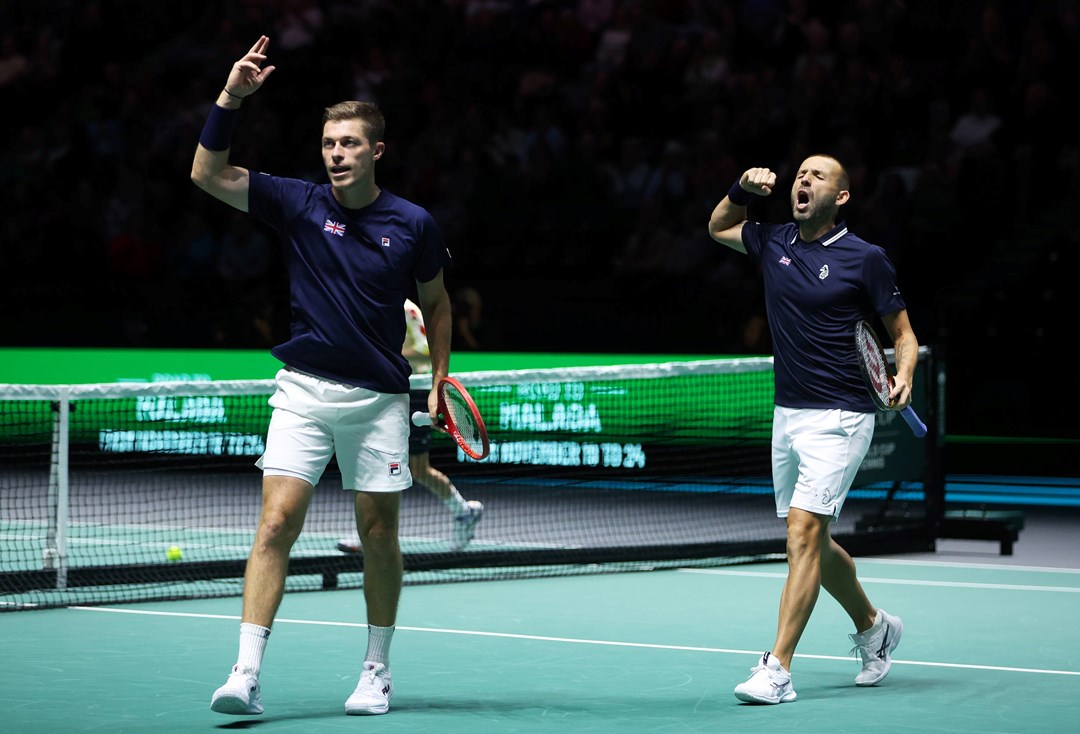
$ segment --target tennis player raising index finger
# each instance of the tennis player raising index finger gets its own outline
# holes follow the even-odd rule
[[[800,165],[789,194],[794,223],[768,224],[747,220],[747,207],[758,197],[772,194],[778,182],[776,174],[767,168],[748,168],[712,212],[708,230],[714,240],[749,256],[761,269],[774,358],[775,399],[772,438],[772,470],[777,516],[786,518],[788,574],[780,600],[777,634],[772,649],[761,656],[747,680],[735,687],[735,696],[745,702],[773,704],[796,700],[789,671],[795,650],[823,587],[851,617],[856,632],[850,637],[863,662],[854,683],[868,687],[885,679],[902,632],[901,619],[874,606],[865,593],[850,555],[831,538],[831,523],[836,520],[873,437],[876,407],[864,384],[852,339],[857,321],[881,319],[894,345],[897,372],[890,394],[892,410],[908,408],[919,346],[897,283],[895,268],[883,249],[852,235],[839,213],[850,197],[848,174],[840,161],[829,155],[812,155]]]
[[[437,224],[426,210],[377,186],[374,167],[385,153],[383,113],[369,101],[343,101],[323,110],[319,139],[328,183],[318,184],[251,171],[229,163],[230,141],[245,98],[259,91],[276,67],[266,65],[269,39],[263,35],[233,67],[206,121],[194,158],[191,177],[199,189],[273,227],[281,238],[288,270],[292,319],[291,336],[271,351],[285,366],[277,374],[265,451],[256,464],[263,470],[261,515],[246,569],[238,658],[227,681],[211,695],[211,709],[225,714],[260,714],[263,710],[259,677],[265,645],[283,595],[290,550],[300,533],[315,488],[331,458],[336,455],[344,489],[354,494],[355,518],[364,553],[364,581],[368,637],[357,686],[344,704],[347,714],[386,714],[393,693],[389,656],[402,584],[403,567],[398,535],[400,492],[412,484],[409,466],[409,363],[400,351],[405,335],[404,302],[414,288],[425,319],[434,382],[447,375],[451,340],[451,306],[442,276],[451,259]],[[427,399],[429,413],[437,412],[434,390]]]

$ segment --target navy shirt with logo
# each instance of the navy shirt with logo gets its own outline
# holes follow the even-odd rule
[[[854,326],[860,318],[875,323],[879,317],[907,308],[897,285],[895,268],[883,249],[854,236],[842,221],[817,241],[802,242],[796,223],[778,225],[745,221],[741,239],[751,259],[758,264],[763,276],[766,308],[774,352],[775,403],[784,407],[826,409],[838,408],[860,412],[876,411],[864,383],[855,357]]]
[[[345,208],[333,198],[331,186],[252,172],[249,189],[249,213],[273,227],[282,236],[289,280],[292,319],[289,339],[270,350],[284,364],[329,379],[385,393],[408,393],[410,368],[401,351],[405,335],[403,304],[417,282],[428,282],[452,261],[433,216],[423,208],[383,189],[373,203],[359,210]]]

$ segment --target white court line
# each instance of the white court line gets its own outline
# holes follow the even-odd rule
[[[1080,593],[1080,587],[1070,587],[1010,584],[975,582],[941,581],[865,577],[859,576],[860,582],[907,586],[932,586],[937,587],[991,589],[1023,591],[1041,591],[1063,593]],[[735,576],[765,578],[787,579],[787,572],[764,572],[736,571],[717,569],[685,569],[676,569],[683,573],[692,573],[710,575]]]
[[[867,564],[900,565],[978,569],[1038,572],[1069,574],[1075,574],[1080,575],[1080,569],[1072,568],[999,564],[951,561],[938,561],[899,559],[869,558],[856,558],[856,563],[860,565]]]
[[[396,629],[425,633],[465,635],[498,638],[590,645],[744,655],[761,657],[761,650],[747,650],[586,639],[466,630],[397,626]],[[1080,671],[1042,669],[923,661],[907,661],[894,658],[892,664],[932,667],[1070,676],[1080,676]],[[111,607],[92,607],[72,606],[67,609],[79,611],[209,619],[240,620],[239,615],[225,615],[134,610]],[[366,628],[365,623],[320,621],[282,618],[275,620],[275,624],[293,624],[338,627]],[[852,656],[836,656],[796,654],[798,658],[851,662]]]

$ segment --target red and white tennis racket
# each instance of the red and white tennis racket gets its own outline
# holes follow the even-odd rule
[[[454,377],[443,377],[437,383],[438,406],[440,422],[438,426],[448,432],[467,455],[476,460],[481,460],[489,455],[490,445],[485,424],[471,396],[463,385]],[[412,422],[418,426],[432,425],[432,419],[428,413],[417,411],[412,414]]]
[[[890,391],[894,382],[885,353],[872,326],[864,320],[860,320],[855,327],[855,343],[858,362],[870,394],[876,406],[883,411],[891,409]],[[916,437],[924,437],[928,431],[926,427],[910,405],[900,412]]]

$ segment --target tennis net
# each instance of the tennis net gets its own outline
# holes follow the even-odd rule
[[[443,504],[417,484],[403,495],[400,531],[408,584],[494,578],[636,570],[677,565],[716,565],[782,556],[785,526],[775,515],[769,472],[772,389],[772,358],[744,358],[616,366],[462,373],[457,375],[470,391],[487,423],[493,449],[483,461],[470,460],[446,435],[436,432],[430,461],[450,476],[465,497],[482,501],[486,509],[473,541],[462,550],[451,549],[452,517]],[[261,475],[253,464],[264,448],[272,380],[0,386],[0,610],[237,595],[261,506]],[[932,545],[933,509],[938,491],[934,435],[916,440],[895,413],[880,415],[874,443],[834,533],[854,552],[920,550]],[[315,492],[304,529],[291,554],[287,590],[362,587],[362,555],[339,552],[337,540],[355,535],[351,492],[345,492],[333,462]],[[916,410],[931,416],[930,370],[922,369],[916,383]],[[412,387],[430,387],[430,376],[413,376]]]

